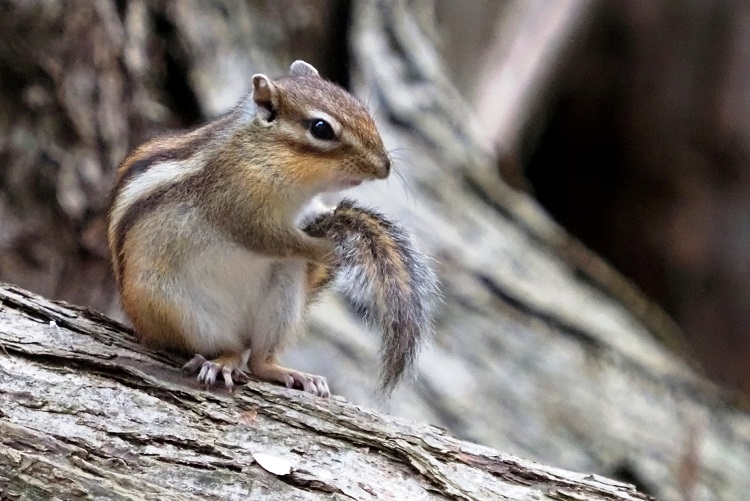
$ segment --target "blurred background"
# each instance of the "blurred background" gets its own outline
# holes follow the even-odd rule
[[[739,0],[599,0],[348,1],[344,0],[216,2],[138,0],[53,2],[2,0],[0,4],[0,249],[0,279],[53,298],[91,307],[121,319],[107,255],[105,211],[115,168],[131,148],[162,132],[192,127],[227,110],[247,91],[252,73],[284,74],[293,59],[308,59],[324,75],[355,92],[374,109],[388,146],[399,150],[412,204],[406,217],[409,224],[427,221],[419,211],[424,197],[426,212],[456,211],[467,214],[460,226],[485,210],[507,220],[540,242],[549,234],[559,238],[543,252],[565,269],[559,276],[586,283],[617,304],[664,345],[738,395],[750,396],[750,23],[750,3]],[[480,292],[446,278],[446,318],[474,292],[472,312],[491,310],[505,320],[534,311],[523,292],[513,296],[482,274]],[[507,444],[483,437],[488,423],[458,424],[467,410],[434,404],[441,392],[424,382],[416,391],[431,409],[426,418],[449,427],[454,433],[498,447]],[[627,460],[578,462],[562,454],[553,457],[560,466],[591,468],[648,486],[647,474]],[[442,276],[478,259],[426,234],[424,227],[414,231],[436,257]],[[553,454],[528,438],[514,437],[507,446],[546,461]],[[542,321],[580,336],[577,317],[557,316],[553,301]],[[466,183],[465,203],[434,196],[454,178]],[[492,224],[475,223],[484,238],[502,243],[505,233]],[[412,417],[421,417],[409,397],[391,409]],[[448,320],[441,318],[437,348],[448,346]],[[428,353],[426,364],[452,368],[449,358]],[[431,170],[420,163],[432,148],[436,167]],[[508,339],[489,350],[502,359]],[[519,252],[511,265],[524,269],[524,252]],[[468,247],[478,233],[471,233],[459,243]],[[506,254],[497,254],[498,266],[505,266]],[[545,214],[568,232],[561,234]]]
[[[713,377],[750,395],[750,4],[740,1],[602,1],[591,2],[567,21],[574,25],[559,42],[568,48],[552,66],[543,103],[535,103],[537,116],[515,158],[506,158],[505,179],[519,189],[528,191],[570,232],[612,264],[671,315],[679,325],[692,352]],[[482,9],[467,9],[455,2],[439,2],[442,24],[450,35],[443,49],[454,79],[481,109],[482,86],[500,82],[492,79],[492,31],[503,2],[486,2]],[[519,47],[519,58],[533,57],[535,40],[527,40],[526,52]],[[557,8],[579,9],[581,2],[557,2]],[[544,12],[540,22],[552,23],[552,12]]]

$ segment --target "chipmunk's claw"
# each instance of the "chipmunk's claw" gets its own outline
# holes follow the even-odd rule
[[[234,390],[235,384],[242,385],[246,384],[249,380],[248,376],[239,368],[241,364],[241,357],[237,355],[229,355],[220,357],[210,361],[201,355],[197,354],[189,361],[183,365],[182,370],[187,373],[193,374],[197,373],[197,380],[208,388],[214,385],[220,374],[225,386],[230,393]]]
[[[285,385],[289,388],[301,387],[302,391],[325,398],[329,398],[331,394],[325,377],[293,371],[291,371],[285,375]]]

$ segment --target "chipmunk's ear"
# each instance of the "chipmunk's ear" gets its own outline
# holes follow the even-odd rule
[[[319,73],[313,66],[306,62],[301,60],[297,60],[292,63],[290,70],[290,76],[295,77],[299,77],[303,76],[310,77],[319,77]]]
[[[253,76],[253,99],[257,106],[267,111],[267,118],[270,122],[275,117],[278,104],[277,88],[269,78],[263,74],[257,74]]]

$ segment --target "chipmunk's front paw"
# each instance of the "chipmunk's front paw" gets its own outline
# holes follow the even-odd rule
[[[235,384],[243,385],[247,383],[249,378],[240,368],[242,364],[242,359],[241,355],[234,354],[222,356],[210,361],[201,355],[197,354],[181,368],[184,372],[192,374],[197,373],[197,380],[206,387],[213,386],[218,378],[220,374],[227,389],[230,393],[234,391]]]

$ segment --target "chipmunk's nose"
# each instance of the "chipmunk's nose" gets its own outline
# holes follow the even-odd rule
[[[387,177],[389,175],[391,167],[391,160],[388,154],[384,154],[381,158],[383,169],[383,174],[384,172],[383,178]]]

